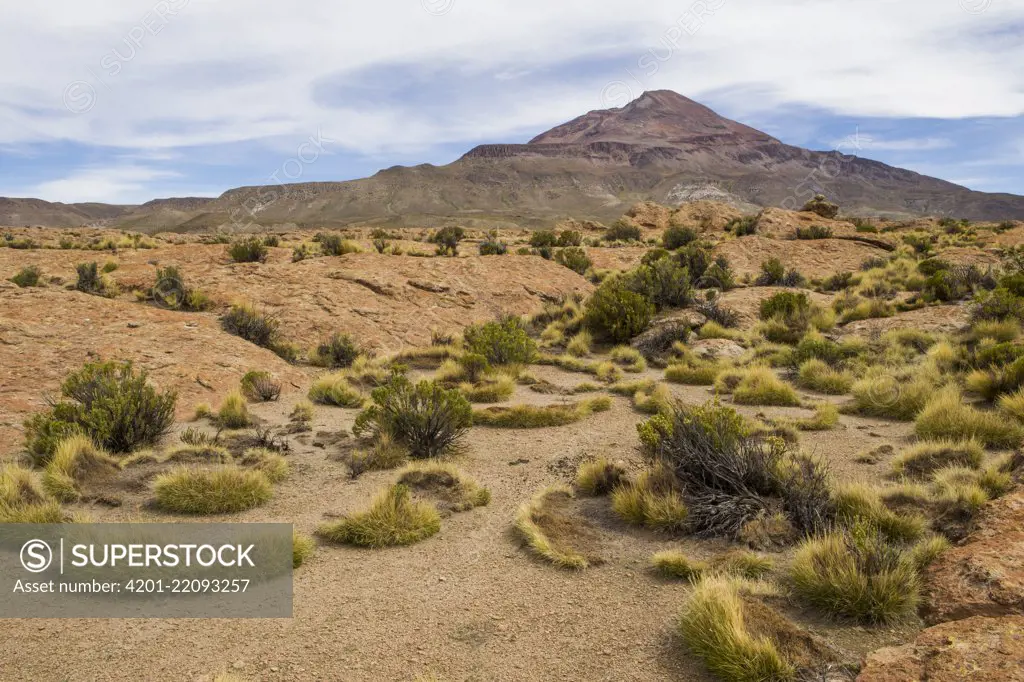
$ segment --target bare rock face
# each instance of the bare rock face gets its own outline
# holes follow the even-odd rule
[[[924,572],[925,589],[921,615],[929,624],[979,616],[1024,615],[1024,491],[1018,490],[991,503],[984,511],[971,535],[960,545],[947,551]]]
[[[901,646],[880,649],[868,655],[857,682],[961,682],[965,680],[1012,682],[1024,680],[1024,617],[1018,615],[995,618],[975,617],[943,624],[924,630],[914,642]]]
[[[706,339],[704,340],[696,341],[690,345],[691,350],[699,357],[703,359],[723,359],[736,358],[741,356],[747,351],[736,342],[726,339]]]

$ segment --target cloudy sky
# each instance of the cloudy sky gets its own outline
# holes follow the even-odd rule
[[[235,186],[357,178],[396,164],[448,163],[479,142],[518,142],[589,110],[621,105],[647,89],[673,89],[794,145],[856,153],[984,190],[1024,193],[1024,0],[724,0],[615,2],[608,0],[384,0],[376,2],[228,0],[47,0],[4,4],[0,33],[0,196],[33,196],[55,201],[135,203],[166,196],[214,196]]]

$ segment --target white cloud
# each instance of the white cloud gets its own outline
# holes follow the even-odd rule
[[[177,173],[152,169],[142,166],[127,165],[107,168],[95,167],[81,169],[66,177],[40,183],[29,190],[29,195],[46,200],[70,203],[81,202],[97,202],[117,204],[135,204],[144,202],[154,198],[153,187],[159,181],[179,177]]]
[[[971,33],[1000,30],[1024,20],[1024,5],[995,2],[983,14],[968,14],[956,0],[814,0],[705,0],[689,7],[671,0],[622,3],[609,0],[518,0],[392,0],[372,4],[321,0],[287,3],[253,0],[52,0],[6,6],[0,30],[0,61],[13,66],[0,72],[0,146],[14,148],[53,141],[170,155],[183,148],[242,143],[278,147],[282,153],[320,128],[343,149],[372,154],[478,140],[500,140],[520,131],[537,131],[602,105],[602,87],[610,80],[624,80],[636,96],[644,89],[669,88],[695,98],[714,92],[721,102],[730,91],[733,115],[795,104],[818,106],[848,116],[927,117],[1013,116],[1024,113],[1024,43],[1009,36],[981,39]],[[478,97],[469,91],[451,116],[425,117],[421,105],[392,98],[375,105],[334,100],[328,105],[315,96],[316,86],[343,73],[401,62],[488,74],[500,86]],[[88,169],[39,186],[63,200],[92,188],[108,196],[133,196],[137,188],[166,178],[132,177]],[[576,73],[583,63],[618,55],[623,63],[602,73]],[[936,149],[939,141],[876,140],[876,145],[925,144],[905,149]],[[696,5],[714,9],[698,21],[692,11]],[[427,12],[423,4],[451,10],[438,16]],[[522,74],[548,73],[525,89],[532,76]]]

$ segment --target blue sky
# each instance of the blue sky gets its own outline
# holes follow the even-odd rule
[[[258,0],[97,0],[90,3],[55,0],[4,8],[0,53],[8,67],[0,75],[0,196],[34,196],[55,201],[141,202],[158,196],[217,195],[235,186],[293,181],[342,180],[366,176],[388,166],[450,162],[477,143],[522,141],[588,110],[620,106],[647,89],[673,89],[793,145],[854,153],[987,191],[1024,192],[1024,3],[1007,0],[746,0],[646,1],[641,7],[605,1],[393,0],[363,5],[311,0],[295,6]]]

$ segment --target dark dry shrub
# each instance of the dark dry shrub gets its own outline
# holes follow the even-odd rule
[[[691,329],[687,323],[676,320],[669,320],[649,329],[633,339],[630,345],[637,350],[646,358],[650,360],[663,356],[669,353],[677,342],[685,343],[691,334]]]
[[[761,271],[754,283],[759,286],[769,286],[780,285],[785,276],[785,267],[779,259],[773,258],[761,263]]]
[[[859,270],[864,271],[885,267],[887,263],[886,259],[879,257],[869,257],[863,261],[859,267]]]
[[[532,233],[529,242],[530,246],[535,248],[548,247],[555,247],[558,243],[558,237],[553,230],[539,230]]]
[[[641,333],[647,328],[656,311],[655,305],[644,296],[631,290],[618,278],[612,278],[602,283],[586,302],[584,317],[586,326],[596,334],[617,343],[624,343]]]
[[[802,209],[802,211],[815,213],[822,217],[830,219],[835,218],[839,212],[839,206],[828,201],[824,195],[820,194],[816,194],[813,198],[806,203]]]
[[[641,259],[641,265],[650,265],[659,260],[667,257],[671,255],[669,251],[663,248],[658,247],[658,248],[651,249],[645,252]]]
[[[221,319],[222,328],[227,332],[240,337],[256,345],[266,348],[273,348],[279,340],[279,323],[277,319],[265,313],[258,312],[253,306],[246,304],[235,304],[229,310]]]
[[[341,235],[336,233],[318,233],[313,237],[313,241],[319,243],[323,254],[330,256],[337,256],[344,255],[345,248],[344,245],[345,243]]]
[[[493,231],[488,233],[488,237],[479,244],[479,253],[481,256],[496,255],[506,255],[508,248],[506,243],[500,240],[497,231]]]
[[[264,237],[263,242],[266,247],[280,247],[280,237],[277,235],[268,235]]]
[[[360,353],[359,349],[348,334],[336,333],[329,338],[319,344],[316,350],[316,364],[330,368],[346,368],[352,365]]]
[[[108,288],[102,277],[97,262],[81,263],[76,265],[77,277],[75,288],[79,291],[92,294],[105,295]]]
[[[465,231],[462,227],[454,226],[447,226],[440,229],[432,235],[430,241],[437,245],[437,253],[440,255],[456,256],[458,251],[458,244],[465,236]]]
[[[109,452],[124,453],[156,443],[170,428],[173,423],[176,392],[159,393],[147,383],[147,375],[144,371],[136,374],[130,363],[97,362],[88,363],[65,379],[61,386],[62,400],[52,403],[49,411],[35,415],[26,422],[26,448],[35,462],[44,463],[51,457],[59,441],[70,434],[83,433]]]
[[[725,231],[733,233],[738,237],[746,236],[756,234],[759,220],[759,216],[754,215],[731,219],[725,226]]]
[[[384,254],[390,245],[390,244],[386,239],[378,238],[373,240],[372,244],[373,244],[375,250],[380,254]]]
[[[849,287],[852,283],[853,273],[846,271],[832,275],[822,282],[822,289],[829,292],[840,291]]]
[[[928,258],[919,262],[917,266],[918,272],[927,277],[934,275],[939,272],[952,269],[952,264],[940,258]]]
[[[740,318],[738,313],[730,308],[721,305],[718,297],[712,295],[699,302],[695,306],[695,310],[704,316],[709,321],[714,322],[726,328],[734,328],[739,326]],[[709,291],[709,295],[715,292]]]
[[[413,458],[430,458],[440,456],[456,448],[472,423],[472,407],[458,389],[446,389],[432,381],[422,381],[414,385],[403,374],[393,373],[385,384],[373,390],[371,394],[374,404],[358,415],[353,430],[356,436],[389,437],[392,441],[406,446]]]
[[[237,241],[230,246],[228,250],[229,255],[234,262],[242,263],[259,262],[264,262],[268,254],[268,249],[262,240],[257,237],[249,237],[244,239]]]
[[[580,232],[571,230],[563,230],[558,234],[557,246],[562,247],[578,247],[582,245],[583,237]]]
[[[532,361],[536,353],[536,344],[529,336],[522,320],[514,316],[507,316],[498,320],[478,325],[471,325],[465,329],[463,334],[465,347],[470,352],[484,356],[492,365],[526,364]]]
[[[35,265],[31,265],[24,268],[8,280],[21,288],[34,287],[38,286],[42,273],[39,267]]]
[[[648,265],[641,265],[623,274],[620,278],[625,287],[651,301],[657,310],[672,307],[685,307],[692,302],[693,292],[688,271],[670,258],[661,258]]]
[[[606,232],[603,236],[604,241],[642,241],[642,230],[637,226],[629,223],[624,220],[620,219],[613,224]]]
[[[570,247],[561,249],[555,253],[554,261],[572,270],[578,274],[583,275],[592,267],[592,262],[586,254],[585,250],[581,247]]]
[[[662,236],[662,244],[664,248],[673,251],[697,240],[698,236],[697,232],[691,228],[683,226],[670,226]]]
[[[156,281],[149,293],[150,298],[159,305],[174,310],[197,311],[205,310],[210,307],[210,301],[205,294],[186,285],[182,274],[176,266],[172,265],[163,268],[158,268],[156,274]]]
[[[810,240],[827,239],[832,237],[833,233],[830,227],[819,225],[813,225],[806,227],[797,227],[795,233],[797,240]]]
[[[770,515],[781,506],[798,529],[811,533],[826,525],[832,513],[826,473],[820,463],[795,454],[783,439],[752,434],[743,417],[730,408],[712,402],[701,406],[674,405],[669,414],[656,416],[638,427],[642,444],[647,457],[668,467],[674,475],[690,513],[689,526],[695,534],[705,537],[717,536],[736,537],[747,523]]]
[[[253,401],[260,402],[266,402],[275,401],[279,398],[282,388],[280,382],[274,380],[270,373],[263,371],[249,371],[243,377],[241,381],[241,387],[242,391],[247,398]]]
[[[712,254],[712,245],[702,242],[694,242],[679,249],[673,254],[680,265],[688,271],[691,281],[697,286],[709,289],[709,285],[701,284],[704,276],[714,263],[718,263],[728,270],[728,261],[723,257],[715,258]]]

